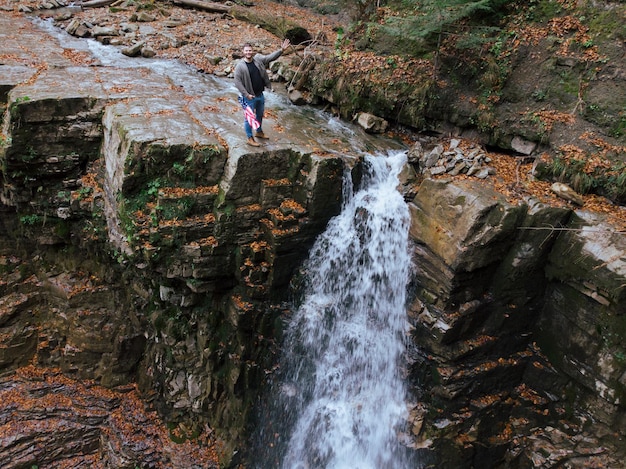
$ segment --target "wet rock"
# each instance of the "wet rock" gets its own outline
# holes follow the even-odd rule
[[[568,222],[573,213],[567,209],[548,206],[531,197],[526,202],[528,209],[517,230],[515,243],[499,266],[494,278],[494,291],[505,301],[518,301],[513,298],[522,298],[526,308],[538,308],[543,296],[545,283],[543,279],[543,272],[545,261],[551,250],[560,232],[555,230],[551,232],[550,227],[565,226]]]
[[[535,428],[532,436],[518,440],[514,448],[505,455],[506,464],[523,466],[530,465],[535,468],[545,469],[561,465],[567,465],[574,468],[592,468],[596,467],[613,468],[620,468],[624,467],[623,463],[619,462],[599,440],[579,431],[575,433],[570,429],[569,433],[550,426],[542,428]]]
[[[411,234],[417,242],[414,254],[419,266],[416,282],[419,299],[409,309],[415,325],[414,337],[429,360],[416,359],[415,372],[422,380],[436,374],[431,392],[454,408],[468,408],[461,419],[459,413],[445,414],[436,420],[424,419],[420,424],[419,442],[428,438],[428,449],[446,455],[440,460],[457,468],[469,457],[464,453],[477,431],[482,442],[489,426],[497,421],[513,430],[512,434],[526,434],[521,439],[493,436],[490,440],[509,445],[505,455],[509,468],[527,460],[540,468],[575,460],[580,467],[625,467],[619,461],[621,453],[614,444],[609,451],[597,450],[609,430],[623,427],[623,413],[619,410],[618,397],[624,394],[623,372],[612,357],[626,353],[617,342],[606,343],[621,326],[625,288],[608,279],[623,278],[624,269],[618,252],[624,252],[623,238],[585,212],[578,212],[574,218],[570,210],[545,206],[529,199],[526,206],[511,207],[502,199],[491,209],[486,208],[497,200],[477,186],[470,190],[466,181],[460,184],[425,179],[411,206],[413,217]],[[559,417],[567,406],[591,411],[597,421],[584,428],[577,423],[587,418],[577,412],[565,423]],[[514,418],[513,407],[518,400],[537,407],[522,419]],[[476,465],[489,467],[499,450],[471,458]],[[460,261],[469,251],[477,252],[491,244],[492,256]],[[512,394],[500,385],[501,379],[521,383]],[[472,194],[471,201],[457,189],[450,191],[449,185],[465,187]],[[448,442],[458,437],[465,446],[454,449]],[[500,227],[495,229],[480,225],[497,220]],[[572,403],[566,396],[573,386],[577,391]],[[586,441],[590,446],[569,445],[571,441]],[[551,363],[540,352],[549,351]],[[555,427],[546,426],[545,421],[555,422]],[[474,222],[467,224],[464,220],[467,215]]]
[[[399,190],[402,194],[406,201],[413,200],[418,190],[419,182],[418,184],[419,179],[418,175],[416,171],[412,165],[406,164],[398,176],[399,182]]]
[[[613,231],[609,225],[597,224],[597,218],[585,212],[577,212],[568,227],[572,230],[564,231],[556,242],[549,258],[546,274],[555,280],[550,289],[546,307],[552,313],[545,316],[542,328],[546,335],[546,340],[551,340],[563,351],[559,363],[576,381],[590,390],[588,397],[605,421],[612,424],[617,416],[609,409],[617,404],[626,389],[621,379],[622,371],[614,359],[625,352],[623,343],[609,340],[622,325],[621,317],[626,311],[626,288],[618,279],[626,270],[625,259],[617,254],[625,249],[624,237]],[[570,334],[557,334],[553,331],[575,326],[577,331]],[[567,261],[573,257],[564,253],[576,252],[575,262]],[[572,347],[582,347],[576,354],[572,354]]]
[[[417,169],[419,170],[419,165],[424,151],[421,142],[417,141],[411,145],[407,152],[407,160],[409,164],[414,165],[418,165]]]
[[[154,412],[143,408],[134,387],[112,391],[96,386],[92,383],[80,383],[60,374],[58,370],[40,370],[33,367],[26,367],[0,379],[0,394],[3,404],[0,414],[0,454],[5,468],[34,467],[48,466],[53,467],[135,467],[141,465],[149,467],[218,467],[217,457],[211,454],[208,446],[173,443],[164,425],[159,423]],[[205,444],[210,442],[209,436],[204,434]]]
[[[524,212],[524,208],[510,205],[501,195],[482,185],[468,181],[453,183],[438,180],[426,179],[422,184],[416,197],[411,205],[412,219],[411,235],[417,240],[426,245],[452,269],[470,271],[490,264],[510,248],[517,221]]]
[[[91,37],[110,36],[117,36],[118,34],[117,29],[113,27],[94,26],[91,30]]]

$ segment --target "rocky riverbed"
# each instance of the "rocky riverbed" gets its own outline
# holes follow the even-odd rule
[[[220,76],[230,76],[240,55],[244,42],[251,41],[260,52],[269,53],[279,47],[281,38],[295,33],[289,31],[297,26],[304,29],[308,38],[315,41],[313,47],[332,47],[337,36],[336,29],[343,24],[341,17],[336,15],[321,15],[288,3],[279,3],[263,0],[248,4],[231,2],[204,2],[215,11],[201,7],[203,2],[197,2],[198,8],[188,8],[177,2],[159,2],[140,4],[129,1],[105,2],[89,7],[90,2],[72,3],[64,1],[40,2],[36,0],[16,1],[3,0],[4,11],[20,12],[52,20],[56,26],[77,37],[90,38],[125,49],[129,53],[135,47],[135,54],[153,57],[177,59],[194,67],[199,71]],[[299,64],[303,58],[303,50],[305,46],[311,47],[310,43],[298,46],[305,38],[295,36],[294,46],[286,54]]]

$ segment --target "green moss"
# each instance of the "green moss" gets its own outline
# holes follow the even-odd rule
[[[192,149],[187,157],[199,161],[203,165],[209,162],[213,158],[217,156],[221,155],[222,151],[221,147],[217,145],[208,145],[202,147],[198,149]]]
[[[615,138],[622,138],[626,136],[626,113],[621,112],[618,119],[613,119],[613,125],[609,131],[609,135]]]
[[[186,196],[171,201],[163,202],[157,207],[159,214],[159,218],[165,220],[170,220],[187,218],[192,211],[196,203],[195,199],[190,196]]]
[[[19,220],[21,224],[27,226],[31,226],[41,224],[43,223],[43,217],[37,214],[27,214],[29,215],[24,215],[20,216]]]
[[[578,91],[580,86],[580,82],[579,77],[571,68],[567,68],[556,71],[560,78],[559,84],[563,92],[568,95],[578,95]]]
[[[124,199],[118,200],[118,216],[121,228],[124,234],[129,238],[133,237],[135,233],[133,218],[132,213],[133,213],[132,206],[133,205],[131,201]]]
[[[71,191],[58,191],[57,194],[57,201],[62,203],[66,203],[70,201],[71,197]]]
[[[589,34],[597,40],[595,41],[622,40],[626,39],[626,25],[619,14],[616,14],[615,11],[609,9],[605,10],[597,8],[593,8],[586,12],[589,19],[587,23],[589,30]]]
[[[601,181],[601,185],[607,188],[607,190],[609,197],[618,202],[623,204],[626,203],[626,163],[621,163],[615,166],[613,171],[607,175]]]
[[[528,18],[538,22],[546,22],[552,20],[555,16],[559,16],[562,11],[562,6],[555,0],[546,0],[534,1],[530,0],[528,10],[531,16]]]
[[[233,204],[226,204],[222,206],[220,206],[220,208],[219,213],[226,216],[228,218],[232,217],[237,207]]]
[[[323,1],[315,5],[314,10],[320,14],[325,15],[333,15],[341,13],[341,5],[337,2]]]
[[[156,9],[155,0],[148,0],[148,1],[140,3],[137,4],[137,10],[145,10],[150,11]]]
[[[27,149],[26,153],[22,154],[20,158],[22,161],[27,163],[35,160],[38,158],[38,154],[36,150],[31,146],[30,145]]]
[[[71,226],[69,222],[64,220],[58,220],[54,228],[54,234],[63,239],[65,239],[69,238],[71,230]]]

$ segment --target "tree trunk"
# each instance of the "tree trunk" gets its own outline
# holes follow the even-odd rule
[[[185,6],[206,11],[217,13],[231,13],[231,7],[230,7],[213,2],[198,0],[173,0],[173,3],[180,6]]]
[[[117,0],[92,0],[85,2],[81,3],[81,8],[95,8],[109,5],[115,2]]]

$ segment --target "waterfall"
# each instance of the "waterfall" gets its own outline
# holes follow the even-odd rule
[[[301,304],[294,313],[286,332],[283,352],[282,377],[277,399],[282,412],[282,425],[289,427],[289,434],[280,436],[285,447],[281,467],[285,469],[332,468],[395,468],[408,467],[398,436],[406,416],[405,388],[400,371],[407,329],[405,301],[410,265],[408,246],[409,210],[397,188],[399,172],[406,161],[406,153],[396,152],[385,156],[366,156],[360,190],[353,195],[350,178],[341,214],[331,220],[326,230],[317,240],[304,267],[304,290]]]

